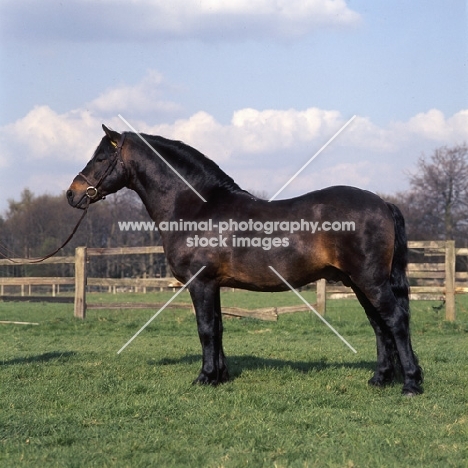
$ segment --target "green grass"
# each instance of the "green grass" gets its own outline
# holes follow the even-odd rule
[[[457,297],[457,323],[446,323],[430,302],[412,303],[413,342],[425,371],[425,394],[414,398],[402,398],[400,384],[382,390],[367,387],[375,363],[374,335],[357,301],[330,301],[327,319],[359,351],[356,356],[311,313],[299,313],[280,317],[277,323],[243,319],[225,319],[225,347],[233,381],[216,388],[190,385],[200,369],[200,350],[194,316],[188,311],[165,311],[120,355],[115,354],[156,311],[152,310],[90,311],[85,322],[73,318],[71,305],[55,304],[0,303],[1,319],[40,322],[39,326],[0,325],[0,467],[59,467],[146,467],[150,466],[211,467],[277,466],[282,467],[466,467],[468,457],[468,297]],[[223,305],[255,308],[298,303],[292,293],[266,294],[241,292],[223,293]],[[90,302],[165,300],[172,294],[116,295],[103,294],[88,298]],[[303,293],[313,303],[313,292]],[[176,300],[189,300],[184,293]]]

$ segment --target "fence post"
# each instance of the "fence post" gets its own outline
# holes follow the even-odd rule
[[[78,318],[85,319],[86,315],[86,290],[87,276],[86,271],[87,251],[86,247],[77,247],[75,250],[75,293],[74,312],[74,316]]]
[[[326,310],[326,281],[325,279],[321,279],[317,281],[317,311],[320,315],[325,316]]]
[[[445,247],[445,298],[446,302],[445,307],[446,311],[446,315],[445,317],[447,321],[455,321],[456,316],[455,307],[455,266],[456,262],[455,241],[451,240],[447,240]]]

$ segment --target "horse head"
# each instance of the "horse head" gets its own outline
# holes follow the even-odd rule
[[[104,199],[106,195],[116,192],[125,186],[127,181],[127,174],[122,157],[122,149],[125,139],[125,134],[120,134],[101,125],[106,135],[102,139],[92,158],[85,167],[74,179],[66,193],[67,198],[70,205],[76,208],[84,209],[88,204]]]

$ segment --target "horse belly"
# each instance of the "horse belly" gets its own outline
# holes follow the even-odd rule
[[[323,277],[323,272],[327,265],[327,261],[321,254],[314,254],[315,249],[298,249],[296,244],[294,249],[292,246],[265,250],[261,248],[240,249],[232,251],[230,255],[219,264],[220,281],[221,285],[225,286],[258,291],[284,291],[290,289],[283,279],[294,287],[299,287]]]

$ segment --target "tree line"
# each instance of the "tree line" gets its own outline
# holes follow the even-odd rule
[[[435,150],[429,158],[423,156],[419,159],[416,173],[410,176],[410,189],[384,198],[398,205],[404,214],[406,221],[408,238],[412,240],[455,240],[458,247],[467,247],[468,239],[468,146],[465,144],[452,147],[441,147]]]
[[[430,157],[420,156],[415,174],[409,175],[409,190],[390,195],[379,194],[383,198],[399,206],[405,217],[409,240],[455,240],[458,247],[468,247],[468,146],[464,145],[437,148]],[[8,208],[0,218],[0,257],[40,257],[54,250],[69,236],[81,213],[69,206],[65,196],[36,195],[26,188],[18,200],[8,200]],[[150,230],[132,231],[119,230],[119,221],[151,221],[144,207],[136,194],[129,190],[124,190],[92,206],[74,237],[58,255],[74,255],[74,248],[82,245],[99,248],[133,246],[161,245],[159,232]],[[166,267],[163,255],[147,256],[124,256],[93,258],[89,266],[89,275],[96,277],[121,277],[166,276]],[[73,276],[73,265],[40,265],[13,266],[0,268],[0,276]]]
[[[69,205],[64,194],[58,196],[46,195],[35,196],[29,189],[25,189],[18,200],[9,200],[6,212],[0,219],[0,257],[42,257],[59,247],[71,233],[82,213]],[[119,229],[119,221],[151,221],[138,196],[130,190],[124,190],[93,205],[89,209],[79,228],[72,239],[57,255],[74,255],[76,246],[84,246],[100,248],[135,246],[160,245],[160,237],[158,231],[127,231]],[[146,255],[92,257],[88,266],[88,275],[95,277],[106,277],[115,278],[153,276],[166,276],[166,264],[163,255]],[[66,264],[36,264],[4,267],[0,267],[0,276],[74,276],[74,266]]]

